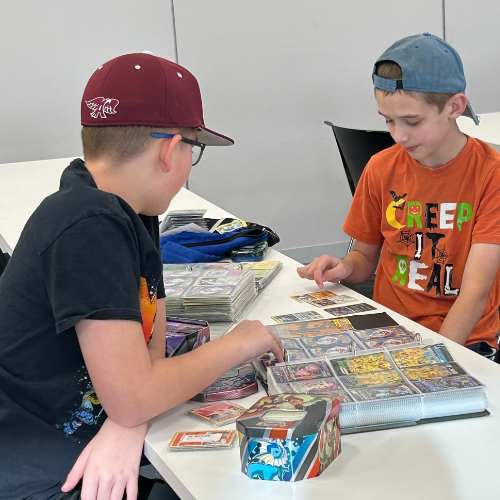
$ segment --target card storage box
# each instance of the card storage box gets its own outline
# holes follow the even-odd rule
[[[340,404],[338,400],[324,395],[296,394],[280,394],[262,398],[237,420],[236,425],[239,435],[242,472],[252,479],[292,482],[319,476],[341,452],[340,424],[339,419]]]
[[[343,433],[359,432],[427,422],[437,418],[441,419],[487,415],[487,402],[484,385],[465,371],[454,359],[443,343],[418,344],[414,343],[395,347],[363,351],[357,354],[350,353],[304,361],[278,364],[268,368],[268,388],[270,394],[305,392],[311,394],[327,394],[341,401],[340,421]]]
[[[195,401],[207,402],[237,399],[245,397],[258,392],[258,385],[256,379],[256,374],[254,368],[250,363],[246,365],[238,366],[229,371],[223,376],[217,380],[203,391],[191,399]]]
[[[190,351],[202,345],[210,340],[210,330],[209,325],[206,321],[182,318],[167,317],[166,330],[166,356],[170,357],[182,354]]]

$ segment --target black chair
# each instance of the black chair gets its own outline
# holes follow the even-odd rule
[[[7,243],[0,233],[0,278],[5,268],[6,267],[12,251]]]
[[[353,195],[363,171],[370,158],[375,154],[396,144],[388,132],[350,129],[339,127],[334,125],[328,121],[323,122],[332,128],[337,144],[352,195]],[[353,245],[353,239],[351,238],[348,248],[347,253],[349,253]]]

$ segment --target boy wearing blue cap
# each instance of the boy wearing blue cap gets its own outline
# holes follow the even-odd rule
[[[396,145],[374,156],[364,170],[343,228],[356,242],[353,250],[343,260],[324,255],[298,271],[302,277],[313,279],[322,287],[324,281],[361,283],[377,271],[374,290],[374,300],[492,360],[498,349],[500,282],[498,271],[500,260],[500,153],[482,141],[463,135],[455,120],[462,115],[470,116],[478,125],[478,119],[464,94],[466,85],[461,59],[453,47],[437,37],[427,33],[401,39],[385,51],[375,64],[372,75],[379,114],[383,116]]]

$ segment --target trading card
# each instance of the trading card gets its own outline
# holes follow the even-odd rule
[[[167,279],[183,277],[189,277],[198,276],[202,273],[198,272],[196,273],[191,271],[185,270],[181,271],[164,271],[163,274],[164,280]]]
[[[348,318],[340,318],[338,319],[334,319],[332,320],[333,322],[339,330],[344,331],[354,330],[354,329]]]
[[[233,269],[233,268],[235,264],[232,262],[213,262],[211,263],[197,263],[193,265],[192,264],[192,269],[201,270],[216,270],[218,269],[223,270],[221,269],[229,270]]]
[[[223,401],[212,403],[188,411],[195,416],[202,418],[216,426],[222,426],[233,422],[247,410],[244,407]]]
[[[213,277],[204,277],[200,278],[195,282],[194,286],[235,286],[241,281],[242,277],[240,276],[229,276],[225,276]]]
[[[450,361],[450,356],[446,357],[441,349],[433,349],[433,346],[419,346],[417,347],[411,347],[403,349],[391,350],[390,353],[395,362],[399,368],[418,366],[446,362]]]
[[[291,382],[287,384],[283,384],[281,387],[282,390],[286,390],[286,392],[299,394],[302,393],[323,393],[335,391],[343,391],[343,387],[341,386],[339,382],[332,378],[326,378],[322,379],[310,380]]]
[[[345,353],[350,352],[350,345],[339,345],[333,346],[328,347],[328,346],[312,348],[313,349],[307,349],[311,357],[315,357],[332,355],[341,353]]]
[[[325,320],[305,321],[291,323],[284,325],[266,325],[271,331],[280,337],[296,338],[313,337],[321,335],[339,334],[340,330],[334,323],[335,320],[331,319],[323,319]]]
[[[173,278],[165,279],[164,282],[164,286],[167,287],[185,287],[189,286],[193,283],[193,279],[188,278],[184,278],[180,277],[182,278]]]
[[[314,299],[305,301],[307,302],[307,303],[317,307],[323,307],[335,305],[335,303],[330,299],[327,298],[323,299]]]
[[[164,264],[163,266],[163,270],[164,272],[177,271],[182,271],[186,272],[187,271],[186,266],[187,268],[187,264]]]
[[[165,288],[165,293],[166,297],[175,297],[182,296],[186,290],[185,288]]]
[[[275,268],[275,267],[279,265],[280,261],[260,261],[262,262],[253,263],[253,265],[252,269],[257,270],[271,270]],[[244,264],[243,267],[245,269],[247,268]]]
[[[294,314],[287,314],[283,315],[273,316],[271,318],[278,323],[282,324],[299,321],[299,318]]]
[[[309,300],[313,300],[316,298],[309,294],[303,294],[301,295],[290,296],[290,298],[298,302],[303,303],[301,302],[306,302]]]
[[[351,314],[355,312],[351,307],[352,306],[340,306],[342,307],[337,307],[324,309],[324,311],[334,316],[345,316]]]
[[[378,371],[361,374],[342,376],[340,379],[345,386],[350,388],[352,387],[373,386],[384,385],[384,386],[402,383],[403,381],[399,374],[394,369],[389,371]]]
[[[415,380],[421,380],[436,379],[450,377],[457,375],[463,375],[467,373],[455,362],[449,363],[425,365],[419,367],[403,368],[402,371],[407,378],[412,381]]]
[[[300,312],[292,313],[301,321],[305,321],[318,319],[322,319],[323,317],[321,314],[316,311],[303,311],[305,312]]]
[[[400,384],[389,386],[361,388],[351,388],[350,391],[354,398],[361,401],[365,400],[382,399],[404,396],[411,395],[415,395],[416,391],[407,384]]]
[[[289,338],[282,338],[281,340],[283,348],[290,349],[303,349],[303,346],[298,340]]]
[[[302,349],[292,349],[288,348],[287,351],[288,358],[286,359],[289,361],[298,361],[306,359],[310,358],[309,357],[306,351]]]
[[[384,352],[360,355],[348,358],[336,359],[331,361],[333,367],[336,373],[340,375],[353,374],[359,374],[384,370],[394,370],[394,368]]]
[[[369,348],[392,347],[410,343],[414,343],[415,341],[414,337],[397,337],[399,338],[380,339],[368,341],[363,342]]]
[[[233,295],[235,288],[233,287],[221,287],[212,286],[208,287],[194,287],[188,290],[186,297],[197,296],[205,296],[209,295],[216,296],[214,295],[220,296]]]
[[[325,291],[314,292],[310,293],[310,295],[317,299],[325,299],[338,296],[337,295],[337,294],[328,290],[323,290]]]
[[[369,304],[364,303],[361,303],[357,304],[352,304],[348,307],[356,312],[362,312],[376,310],[376,307],[373,306]]]
[[[299,380],[307,380],[312,379],[332,377],[331,371],[326,363],[327,362],[320,361],[316,362],[314,361],[295,364],[289,364],[269,367],[275,376],[277,382],[281,383]]]
[[[179,432],[175,434],[169,445],[169,449],[173,451],[182,450],[194,449],[229,448],[234,444],[237,430],[232,430],[226,431],[218,430],[216,431],[197,431]]]
[[[427,393],[445,391],[450,390],[470,388],[482,386],[482,384],[474,378],[467,375],[457,376],[447,378],[416,381],[412,383],[422,392]]]
[[[306,338],[301,338],[301,343],[308,347],[320,347],[331,346],[341,344],[347,345],[347,348],[353,340],[350,336],[344,333],[340,333],[335,335],[327,335],[317,336]]]
[[[332,301],[337,304],[341,304],[353,302],[357,302],[359,300],[355,298],[347,295],[338,295],[335,297],[331,298]]]
[[[390,327],[370,329],[364,330],[355,330],[354,333],[356,336],[362,340],[372,340],[389,338],[396,337],[406,337],[411,336],[408,330],[401,326],[390,326]]]

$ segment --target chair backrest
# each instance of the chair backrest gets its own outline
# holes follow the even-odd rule
[[[347,178],[353,196],[363,170],[370,158],[375,154],[396,144],[388,132],[348,129],[336,126],[326,120],[324,123],[331,126],[336,140]]]
[[[0,233],[0,278],[10,258],[12,251],[7,243]]]

